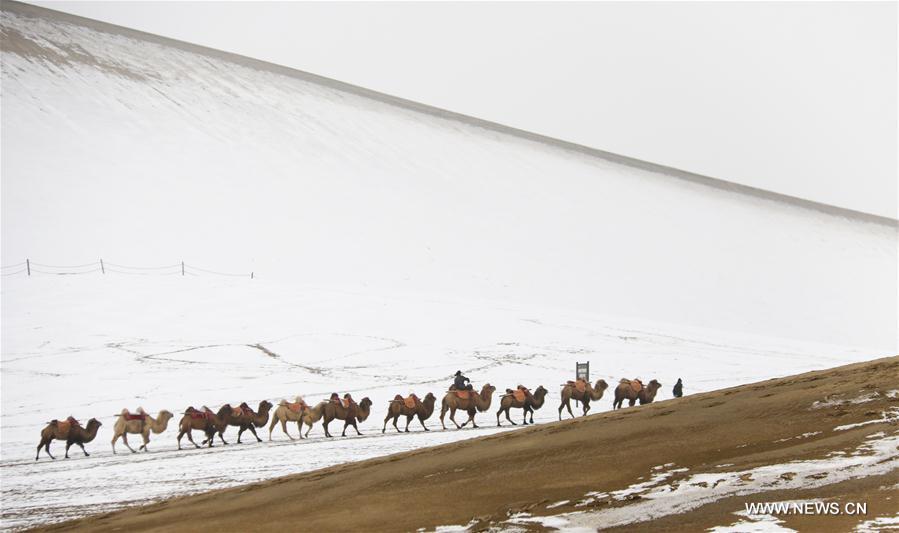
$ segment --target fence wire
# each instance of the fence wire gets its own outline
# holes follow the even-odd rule
[[[103,260],[77,265],[51,265],[27,260],[20,263],[0,266],[0,274],[4,277],[21,275],[28,276],[36,274],[43,275],[82,275],[95,273],[140,276],[171,276],[175,275],[190,276],[201,276],[205,275],[231,277],[244,277],[255,278],[255,272],[242,273],[224,272],[197,267],[183,262],[160,266],[128,266]]]

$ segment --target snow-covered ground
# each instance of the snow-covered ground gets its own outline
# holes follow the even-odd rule
[[[686,394],[896,353],[896,222],[678,178],[671,171],[528,139],[440,113],[426,113],[304,74],[5,2],[2,7],[2,265],[32,261],[63,265],[105,260],[140,266],[182,261],[218,270],[256,272],[256,279],[207,276],[13,275],[2,277],[2,482],[4,527],[18,527],[157,498],[236,484],[488,433],[490,429],[379,436],[386,401],[397,393],[442,393],[452,372],[463,369],[478,384],[546,386],[551,394],[537,421],[555,420],[559,384],[572,376],[575,361],[591,361],[593,378],[652,377],[663,382],[662,399],[681,376]],[[373,398],[374,414],[362,427],[365,437],[326,441],[318,427],[309,442],[289,443],[276,431],[277,442],[174,452],[175,431],[154,437],[149,455],[110,455],[112,415],[125,407],[180,412],[184,407],[304,396],[313,402],[335,391]],[[33,461],[38,434],[46,421],[70,415],[104,421],[90,458]],[[612,399],[602,399],[594,409],[606,410]],[[486,428],[495,415],[478,416]]]
[[[683,377],[687,394],[871,358],[870,353],[777,339],[640,322],[540,307],[522,307],[484,300],[460,300],[451,296],[355,291],[263,280],[187,277],[94,276],[14,278],[3,283],[2,495],[4,525],[13,527],[103,510],[125,504],[222,487],[495,432],[495,409],[477,416],[484,430],[422,431],[413,423],[410,435],[380,434],[387,401],[396,394],[433,392],[440,398],[454,370],[462,370],[479,385],[489,381],[501,390],[521,383],[533,388],[542,384],[550,390],[546,405],[535,417],[540,423],[557,419],[559,385],[572,376],[575,361],[591,361],[592,377],[612,383],[622,377],[656,378],[664,384],[658,399],[668,398],[675,379]],[[244,445],[175,451],[175,427],[151,438],[151,453],[132,455],[120,444],[114,457],[110,445],[114,415],[124,408],[181,412],[188,406],[231,404],[305,396],[310,402],[325,398],[334,391],[374,400],[373,414],[361,427],[364,437],[327,440],[317,425],[308,441],[291,443],[276,428],[273,442],[254,442],[248,433]],[[74,447],[71,460],[33,460],[40,430],[48,420],[70,415],[84,421],[94,416],[104,423],[86,458]],[[611,396],[594,403],[595,413],[610,409]],[[436,414],[428,423],[432,430],[440,429]],[[63,447],[57,442],[50,447],[59,458]],[[233,444],[236,433],[233,429],[225,435]]]

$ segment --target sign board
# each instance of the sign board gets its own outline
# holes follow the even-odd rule
[[[582,362],[576,362],[576,379],[582,379],[588,382],[590,381],[589,374],[589,362],[580,363]]]

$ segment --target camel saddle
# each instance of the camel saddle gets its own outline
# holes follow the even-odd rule
[[[585,380],[581,379],[577,379],[576,381],[569,380],[566,385],[574,387],[578,391],[582,393],[585,392],[586,388],[588,384]]]
[[[510,395],[514,397],[515,401],[523,403],[528,396],[530,396],[530,391],[526,387],[519,385],[516,390],[507,389],[507,395]]]
[[[298,413],[302,412],[304,410],[309,406],[303,401],[292,403],[287,403],[288,408],[292,411]]]
[[[197,411],[195,410],[193,411],[189,411],[185,414],[189,414],[192,419],[207,419],[209,414],[209,413],[201,411]]]
[[[634,379],[629,381],[629,386],[631,387],[635,394],[638,394],[644,387],[642,381],[638,379]]]
[[[409,396],[403,399],[405,406],[410,409],[415,409],[420,402],[419,398],[413,393]]]
[[[62,433],[67,434],[72,426],[80,427],[80,424],[74,417],[70,416],[64,421],[60,421],[56,419],[51,421],[51,425],[55,424],[58,430]]]
[[[232,417],[240,417],[244,416],[251,417],[255,416],[255,412],[245,403],[242,403],[241,405],[235,408],[232,408]]]
[[[452,390],[457,396],[458,398],[463,399],[467,399],[472,398],[470,397],[477,393],[476,392],[472,390]]]
[[[147,414],[142,412],[135,413],[131,413],[126,410],[123,417],[127,421],[140,421],[142,422],[146,420]]]

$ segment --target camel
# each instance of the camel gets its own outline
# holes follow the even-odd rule
[[[250,430],[259,443],[263,441],[256,435],[255,427],[263,428],[269,421],[269,415],[272,405],[270,401],[264,400],[260,402],[257,412],[253,412],[251,408],[244,401],[238,408],[233,410],[232,415],[228,423],[229,426],[233,426],[240,427],[237,442],[240,445],[242,433],[248,429]]]
[[[406,416],[406,421],[405,432],[409,432],[409,425],[412,419],[417,416],[424,430],[429,431],[424,422],[433,414],[436,398],[430,391],[423,400],[419,400],[414,394],[405,399],[400,395],[396,395],[394,399],[389,403],[388,412],[384,420],[384,426],[381,433],[385,433],[388,420],[393,419],[393,425],[399,433],[397,421],[400,416]]]
[[[290,440],[295,440],[287,430],[286,422],[297,422],[298,430],[300,434],[300,439],[303,439],[302,428],[303,415],[309,408],[301,396],[297,396],[293,403],[282,400],[272,414],[269,429],[269,441],[272,440],[272,430],[279,421],[281,423],[282,431],[287,435]]]
[[[228,444],[223,437],[223,433],[227,427],[232,415],[233,408],[228,404],[226,404],[219,409],[218,413],[212,412],[209,408],[204,406],[202,411],[198,411],[192,407],[188,407],[179,423],[179,433],[177,439],[179,451],[181,448],[181,439],[186,433],[190,442],[199,448],[192,438],[192,430],[199,430],[205,432],[206,438],[202,444],[208,444],[209,448],[213,446],[214,436],[217,432],[224,446]]]
[[[129,413],[128,409],[123,409],[118,416],[114,426],[114,435],[112,439],[112,443],[113,453],[116,454],[115,445],[120,436],[124,443],[133,454],[137,452],[130,446],[127,439],[127,434],[140,434],[143,439],[143,443],[138,449],[148,451],[148,446],[150,432],[158,434],[164,432],[167,428],[168,422],[174,415],[170,412],[166,410],[161,410],[155,419],[139,407],[136,415]]]
[[[504,411],[507,419],[513,425],[517,425],[510,419],[510,408],[523,408],[523,424],[526,425],[529,423],[527,419],[530,413],[530,423],[533,424],[533,414],[534,410],[541,408],[544,402],[547,391],[543,386],[539,386],[532,394],[525,388],[520,385],[517,390],[507,389],[506,394],[501,397],[500,402],[500,407],[497,413],[497,426],[501,427],[500,416]]]
[[[53,420],[41,431],[41,439],[37,447],[36,462],[39,458],[39,454],[42,446],[49,457],[55,460],[55,458],[50,452],[49,446],[52,440],[66,440],[65,458],[69,458],[68,453],[71,445],[76,444],[81,448],[85,456],[91,455],[84,449],[84,444],[92,441],[96,436],[98,429],[103,424],[93,417],[88,422],[86,427],[82,427],[74,418],[70,416],[65,421]]]
[[[571,381],[564,385],[561,394],[562,399],[559,408],[559,420],[562,420],[562,410],[566,408],[573,419],[574,416],[570,404],[571,399],[579,401],[583,404],[583,416],[586,416],[590,408],[590,402],[601,399],[608,385],[603,379],[599,379],[592,387],[590,383],[583,380]]]
[[[359,436],[362,433],[358,430],[357,421],[361,422],[367,419],[370,413],[371,400],[366,396],[356,405],[352,404],[348,406],[341,401],[337,402],[333,401],[325,402],[322,411],[323,427],[327,437],[332,437],[328,430],[328,426],[331,421],[335,419],[344,420],[345,424],[343,429],[342,436],[345,436],[346,430],[349,426],[353,426]]]
[[[613,401],[613,409],[620,409],[625,399],[629,401],[629,406],[634,406],[635,401],[639,400],[640,405],[652,403],[658,390],[663,385],[653,378],[647,385],[643,385],[639,380],[635,380],[621,379],[615,390],[615,397]]]
[[[444,422],[445,412],[450,411],[450,419],[456,426],[458,430],[464,427],[470,422],[475,429],[479,427],[475,422],[474,417],[477,412],[486,412],[490,407],[495,387],[487,383],[482,388],[481,392],[449,390],[442,401],[440,420],[444,430],[446,429]],[[467,412],[469,416],[468,420],[460,426],[455,420],[454,417],[456,410],[462,410]],[[466,398],[460,397],[458,393],[465,393],[469,393]]]
[[[314,424],[324,417],[325,408],[329,401],[322,401],[311,408],[307,408],[303,411],[301,421],[298,422],[298,429],[300,429],[301,438],[307,438],[312,429]],[[302,424],[308,425],[308,428],[304,435],[302,432]]]

